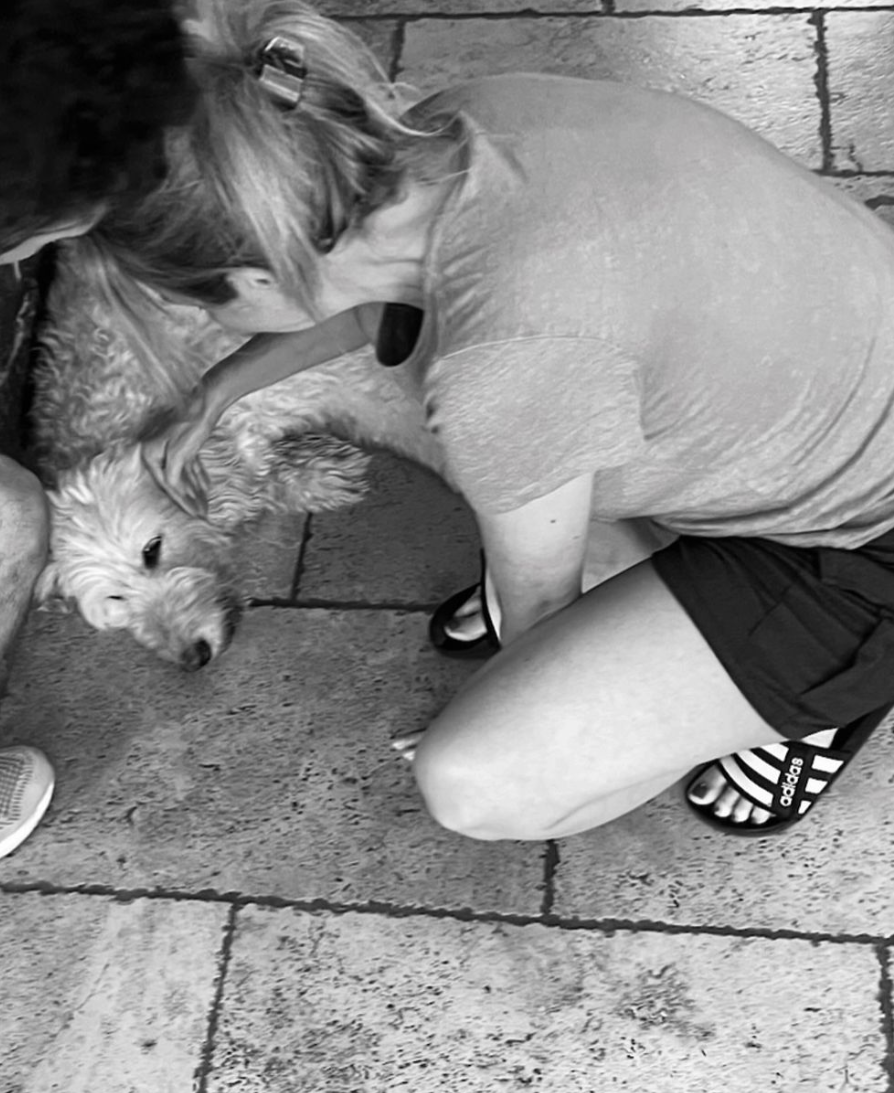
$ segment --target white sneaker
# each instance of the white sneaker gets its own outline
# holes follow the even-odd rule
[[[28,746],[18,745],[0,749],[0,858],[9,854],[29,836],[44,815],[52,797],[54,786],[54,771],[46,756],[38,750]]]

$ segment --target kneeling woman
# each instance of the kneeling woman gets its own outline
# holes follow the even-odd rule
[[[482,588],[453,598],[432,626],[438,644],[451,653],[503,646],[417,740],[405,742],[422,794],[439,822],[474,837],[540,839],[582,831],[622,815],[695,768],[686,796],[701,817],[730,831],[767,834],[803,816],[894,702],[894,481],[894,236],[880,221],[734,121],[683,98],[605,83],[537,76],[498,76],[447,90],[407,109],[354,38],[298,3],[249,1],[217,6],[196,46],[195,74],[204,96],[194,123],[170,136],[171,173],[159,193],[106,219],[98,241],[128,273],[172,298],[196,302],[229,328],[263,335],[210,375],[188,420],[151,447],[147,457],[176,493],[182,469],[226,401],[319,359],[371,340],[382,362],[404,370],[445,453],[450,476],[477,516],[487,568]],[[607,521],[647,517],[677,538],[651,558],[582,594],[590,518]],[[482,615],[490,618],[491,639],[481,640]]]

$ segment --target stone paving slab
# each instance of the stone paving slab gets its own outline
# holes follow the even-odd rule
[[[306,514],[278,514],[265,517],[260,522],[245,529],[236,537],[233,555],[234,566],[240,577],[242,590],[247,597],[268,600],[289,600],[292,595],[301,546],[310,517]]]
[[[57,765],[57,796],[41,828],[14,855],[0,862],[0,883],[103,886],[126,890],[235,893],[303,901],[368,902],[534,915],[543,902],[544,848],[538,844],[479,844],[439,829],[424,811],[408,766],[389,748],[389,737],[424,726],[454,691],[470,668],[441,658],[427,647],[423,614],[259,608],[250,612],[231,649],[213,667],[188,676],[113,635],[95,635],[74,618],[37,617],[32,623],[4,712],[3,740],[18,737],[45,749]]]
[[[512,71],[536,71],[591,78],[614,79],[659,89],[682,92],[718,108],[747,124],[809,167],[822,165],[820,105],[816,95],[816,32],[806,15],[794,14],[770,17],[740,14],[718,19],[673,19],[661,17],[626,19],[515,18],[503,20],[420,20],[406,24],[399,77],[422,90],[432,90],[479,75]]]
[[[894,933],[894,818],[890,805],[894,773],[894,731],[890,723],[880,729],[822,803],[822,810],[775,840],[739,838],[718,833],[691,816],[682,802],[680,787],[600,830],[561,841],[552,910],[558,917],[586,921],[656,922],[719,928],[758,929],[852,936],[887,936]]]
[[[358,504],[332,513],[275,515],[241,531],[236,540],[234,559],[245,595],[261,601],[291,601],[413,606],[437,604],[453,592],[472,583],[479,574],[479,540],[473,517],[465,502],[429,471],[384,453],[374,455],[368,476],[369,494]]]
[[[426,817],[408,771],[388,750],[389,737],[425,723],[471,668],[438,658],[424,647],[424,615],[377,611],[332,612],[267,608],[252,611],[235,645],[216,666],[194,676],[183,675],[113,637],[93,635],[75,619],[37,618],[5,712],[5,735],[23,738],[47,749],[60,769],[58,795],[45,824],[17,854],[0,863],[0,882],[236,893],[244,896],[447,908],[538,915],[544,901],[544,848],[538,844],[480,844],[443,832]],[[894,869],[889,850],[894,832],[888,797],[894,777],[894,740],[888,727],[878,733],[823,805],[821,821],[804,822],[780,840],[738,840],[712,832],[688,814],[676,790],[600,830],[560,842],[550,913],[564,920],[646,922],[876,936],[894,933]]]
[[[826,44],[828,52],[828,77],[834,160],[836,169],[856,171],[894,171],[894,11],[881,12],[832,12],[827,15]]]
[[[716,13],[721,15],[735,9],[777,12],[781,10],[798,9],[813,10],[891,7],[891,0],[785,0],[784,4],[776,0],[744,0],[740,3],[730,0],[613,0],[614,12],[621,14],[639,13],[650,11],[675,12],[684,16],[706,12]],[[477,0],[468,0],[473,4]]]
[[[438,0],[437,4],[429,0],[323,0],[315,6],[333,18],[364,16],[407,16],[414,17],[438,14],[458,16],[488,14],[510,15],[518,13],[561,13],[576,12],[599,15],[603,13],[602,0]]]
[[[391,21],[373,21],[364,18],[351,20],[350,29],[361,38],[374,52],[387,71],[393,62],[396,43],[396,30],[397,24]],[[371,13],[363,3],[358,12],[358,7],[355,3],[353,15],[359,14],[365,16]]]
[[[785,4],[776,0],[627,0],[496,0],[440,0],[436,4],[428,0],[322,0],[314,6],[332,17],[345,18],[392,16],[416,17],[436,14],[450,16],[554,14],[574,13],[609,18],[615,15],[639,15],[650,12],[673,13],[697,18],[704,13],[725,14],[731,11],[784,12],[794,9],[813,10],[891,7],[891,0],[786,0]]]
[[[0,1088],[5,1093],[184,1093],[192,1087],[192,1077],[201,1064],[208,1016],[215,998],[219,953],[230,909],[220,904],[138,900],[130,903],[73,895],[0,894],[0,950],[3,962],[0,1014]]]
[[[325,1093],[462,1091],[466,1093],[528,1088],[547,1093],[589,1093],[617,1088],[632,1093],[686,1093],[721,1088],[729,1093],[777,1090],[781,1093],[880,1093],[888,1089],[879,1000],[880,968],[872,946],[751,938],[619,932],[612,934],[419,917],[313,914],[249,907],[238,914],[213,1051],[207,1093]]]
[[[374,458],[369,474],[370,494],[359,505],[336,512],[314,515],[302,567],[298,598],[390,604],[435,604],[476,580],[479,572],[479,540],[473,518],[465,502],[428,471],[381,453]]]

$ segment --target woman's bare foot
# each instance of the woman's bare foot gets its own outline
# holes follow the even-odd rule
[[[734,823],[749,824],[764,824],[771,818],[771,814],[755,805],[730,787],[720,767],[715,765],[705,770],[697,781],[687,791],[688,799],[694,804],[704,806],[713,805],[712,814],[719,819],[731,819]]]
[[[459,640],[470,642],[477,640],[484,636],[486,632],[486,626],[482,610],[480,590],[477,590],[460,606],[449,622],[445,623],[444,629],[450,637]]]
[[[729,820],[736,824],[755,826],[766,824],[774,817],[772,813],[756,805],[733,788],[719,765],[714,765],[705,769],[700,776],[687,790],[687,796],[690,802],[701,807],[714,805],[711,811],[716,819]],[[804,743],[823,748],[832,747],[837,729],[828,729],[804,738]]]

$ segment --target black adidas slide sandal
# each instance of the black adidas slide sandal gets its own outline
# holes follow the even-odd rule
[[[777,834],[802,819],[826,790],[831,786],[890,711],[887,705],[836,731],[832,748],[816,747],[803,740],[791,740],[753,749],[712,761],[697,768],[687,780],[684,796],[687,806],[705,823],[728,834],[755,837]],[[706,771],[718,765],[730,787],[758,807],[772,814],[772,818],[764,823],[737,822],[730,817],[716,817],[712,804],[696,804],[688,795]]]
[[[497,636],[488,610],[483,592],[485,580],[485,562],[482,554],[480,581],[448,598],[434,611],[429,624],[429,637],[432,644],[442,654],[461,659],[486,658],[492,655],[500,649],[500,642]],[[456,614],[480,588],[482,592],[482,613],[486,628],[485,633],[477,638],[469,640],[454,637],[447,633],[446,628]]]

